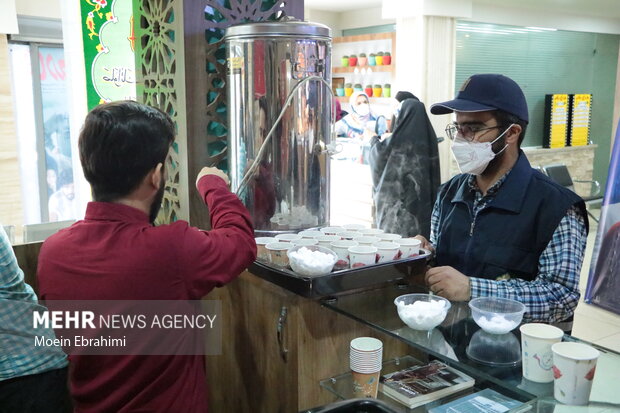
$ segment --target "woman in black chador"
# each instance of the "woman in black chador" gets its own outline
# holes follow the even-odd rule
[[[424,104],[416,99],[410,98],[402,101],[400,111],[394,126],[392,135],[382,141],[376,136],[371,139],[370,165],[373,184],[373,195],[376,208],[375,218],[377,227],[391,233],[397,233],[406,237],[421,234],[426,237],[430,236],[430,222],[432,210],[440,183],[440,175],[437,138],[426,112]]]

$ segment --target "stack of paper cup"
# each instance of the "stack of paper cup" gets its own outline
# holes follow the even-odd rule
[[[353,381],[353,391],[355,397],[369,397],[376,398],[378,389],[379,378],[382,365],[382,353],[383,345],[381,341],[375,338],[367,337],[359,337],[352,340],[350,344],[350,367],[352,371]]]

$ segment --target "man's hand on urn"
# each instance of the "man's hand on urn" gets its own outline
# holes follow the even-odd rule
[[[217,176],[221,178],[225,181],[227,185],[231,185],[228,177],[226,173],[223,171],[215,167],[203,167],[201,171],[199,173],[196,180],[196,188],[198,185],[198,183],[201,178],[207,175],[213,175]]]
[[[470,278],[450,266],[441,266],[428,269],[425,276],[425,281],[431,292],[435,294],[453,301],[465,301],[469,300],[471,295],[470,288]]]

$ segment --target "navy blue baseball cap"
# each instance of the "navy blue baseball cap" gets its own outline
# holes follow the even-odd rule
[[[493,110],[502,110],[511,114],[526,122],[529,122],[528,108],[526,100],[522,90],[515,81],[501,74],[476,74],[468,78],[461,87],[455,99],[453,100],[433,104],[430,108],[431,113],[438,115],[451,113],[455,111],[460,112],[477,112]]]

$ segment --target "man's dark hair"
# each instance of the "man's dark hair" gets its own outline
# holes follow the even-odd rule
[[[518,142],[518,148],[520,148],[525,135],[528,123],[525,121],[512,114],[502,110],[496,110],[494,114],[496,120],[498,124],[503,126],[506,128],[512,124],[518,124],[522,130]]]
[[[132,101],[118,101],[97,106],[87,116],[79,138],[79,145],[80,158],[85,177],[91,185],[94,200],[101,202],[113,202],[127,195],[137,188],[149,171],[156,167],[158,163],[165,163],[169,148],[174,140],[175,132],[174,123],[167,114],[155,108]]]

